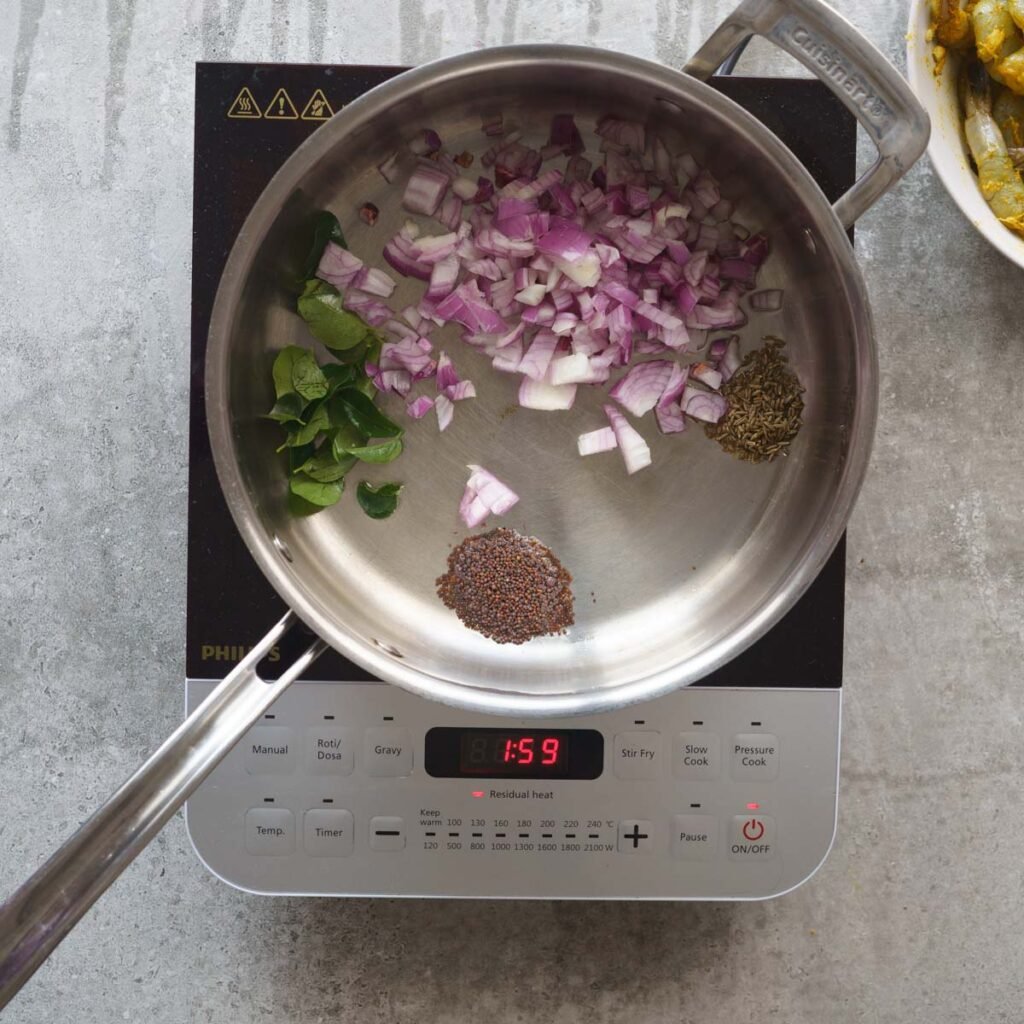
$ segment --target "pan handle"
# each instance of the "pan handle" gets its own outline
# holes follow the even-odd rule
[[[705,82],[736,48],[758,33],[802,62],[839,97],[871,137],[878,150],[878,159],[832,207],[841,224],[847,229],[901,178],[925,150],[930,132],[929,117],[899,73],[855,27],[820,0],[745,0],[726,18],[683,69]]]
[[[285,689],[327,648],[318,639],[273,682],[265,682],[256,672],[257,665],[298,619],[289,611],[185,721],[81,828],[0,906],[0,1010],[7,1004],[84,914],[143,849],[232,747]]]

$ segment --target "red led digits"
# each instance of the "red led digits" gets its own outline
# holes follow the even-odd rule
[[[519,742],[519,756],[518,763],[522,765],[528,765],[532,763],[534,759],[534,751],[533,747],[534,741],[533,737],[527,736],[521,738]]]
[[[508,763],[513,762],[514,758],[513,754],[514,744],[512,739],[506,739],[504,751],[503,762]]]
[[[541,747],[543,756],[541,760],[541,765],[553,765],[557,763],[559,751],[560,742],[557,737],[548,737],[542,740]]]

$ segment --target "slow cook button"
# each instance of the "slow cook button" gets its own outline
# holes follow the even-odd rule
[[[282,726],[259,726],[250,730],[242,740],[245,768],[248,773],[253,775],[270,774],[288,774],[294,770],[296,761],[294,735],[292,729]]]
[[[291,811],[286,809],[256,808],[247,811],[245,819],[245,847],[248,853],[258,856],[283,856],[292,853],[294,848],[295,828],[294,817]]]
[[[730,828],[730,847],[729,851],[731,859],[744,861],[755,860],[769,860],[774,857],[776,840],[775,820],[771,817],[757,814],[733,816]]]
[[[709,780],[718,779],[720,772],[720,740],[717,735],[700,732],[689,732],[680,734],[676,737],[673,762],[673,773],[676,778],[690,780]]]
[[[736,734],[733,740],[732,753],[732,778],[738,780],[770,781],[777,777],[779,769],[779,752],[777,736],[765,733]]]
[[[650,779],[656,777],[660,766],[661,746],[661,734],[654,731],[630,731],[617,734],[614,740],[614,770],[617,777],[624,779]]]
[[[674,829],[672,847],[673,854],[677,859],[696,861],[705,861],[713,859],[718,846],[718,820],[713,815],[676,815],[673,820]]]
[[[310,772],[314,774],[347,776],[353,772],[355,732],[347,728],[321,727],[310,730],[307,736],[307,761]]]
[[[365,754],[364,758],[367,774],[373,777],[399,777],[411,775],[413,764],[412,739],[408,730],[399,728],[380,727],[367,730],[365,740]]]
[[[306,812],[304,818],[304,845],[307,853],[316,857],[347,857],[353,852],[353,817],[349,811],[334,809],[313,809]]]

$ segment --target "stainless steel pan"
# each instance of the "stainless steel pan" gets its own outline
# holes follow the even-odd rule
[[[818,573],[844,528],[866,467],[876,415],[876,361],[868,299],[844,230],[904,173],[926,146],[928,120],[902,80],[874,48],[818,0],[745,0],[691,61],[684,74],[625,55],[577,47],[531,46],[479,51],[406,72],[357,100],[314,134],[275,176],[248,218],[226,265],[213,314],[206,371],[207,410],[218,473],[234,518],[254,557],[284,600],[322,639],[385,680],[434,699],[488,712],[536,715],[593,711],[641,700],[697,680],[750,644],[781,617]],[[644,121],[677,152],[689,151],[714,171],[744,222],[770,232],[774,248],[762,280],[787,289],[782,335],[807,393],[803,430],[789,458],[761,467],[738,463],[700,435],[653,439],[654,467],[628,480],[616,458],[581,460],[575,454],[575,434],[601,424],[598,395],[582,395],[571,414],[503,413],[514,398],[512,386],[452,339],[461,369],[476,381],[480,398],[460,406],[453,426],[442,438],[428,421],[410,428],[406,453],[380,477],[399,475],[407,484],[399,512],[385,524],[363,517],[351,497],[309,520],[288,516],[283,470],[273,456],[274,428],[260,417],[270,404],[269,367],[277,348],[309,339],[276,282],[287,240],[310,207],[328,207],[354,222],[351,247],[371,259],[399,222],[396,196],[374,167],[424,127],[434,127],[454,150],[482,151],[481,116],[499,111],[538,134],[565,109],[585,128],[607,111]],[[276,696],[325,648],[319,640],[275,682],[265,684],[254,671],[259,659],[294,621],[290,613],[131,781],[0,910],[0,1007],[18,989],[77,920]],[[455,513],[470,461],[485,465],[511,484],[523,499],[503,523],[543,538],[576,576],[577,624],[569,634],[517,647],[499,646],[467,630],[436,598],[433,585],[459,532]],[[766,36],[821,76],[853,111],[880,150],[877,162],[832,209],[803,165],[764,126],[702,81],[754,32]],[[369,199],[386,213],[373,229],[361,228],[349,213]]]

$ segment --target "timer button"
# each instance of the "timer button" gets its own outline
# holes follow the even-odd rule
[[[614,769],[616,776],[622,779],[653,779],[660,773],[661,746],[661,734],[654,731],[628,731],[616,735],[614,741]]]
[[[311,809],[304,814],[304,846],[307,853],[316,857],[347,857],[353,853],[353,816],[349,811],[334,809]]]
[[[413,754],[411,733],[407,729],[386,727],[368,729],[365,736],[364,759],[367,774],[372,777],[403,777],[411,774],[413,765]]]

